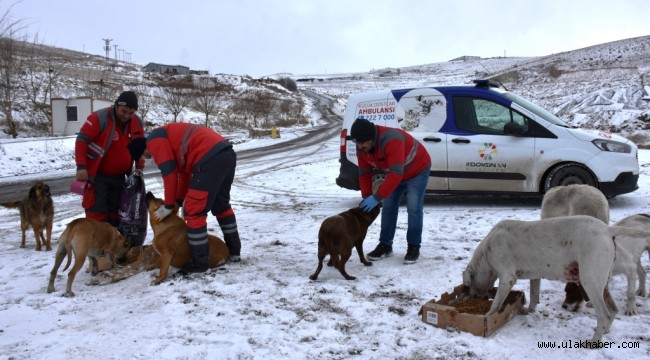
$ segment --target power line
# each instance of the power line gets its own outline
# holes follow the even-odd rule
[[[106,42],[105,43],[104,49],[106,52],[106,58],[108,59],[111,46],[110,47],[110,42],[114,39],[109,39],[103,38],[105,39],[101,39]]]

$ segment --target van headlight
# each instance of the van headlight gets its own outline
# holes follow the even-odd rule
[[[601,150],[604,151],[624,153],[631,153],[631,145],[627,144],[616,141],[603,139],[596,139],[591,142]]]

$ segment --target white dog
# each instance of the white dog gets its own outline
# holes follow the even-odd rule
[[[592,186],[584,184],[573,184],[571,185],[553,187],[545,193],[541,206],[541,219],[574,215],[587,215],[592,216],[601,220],[605,223],[609,224],[610,211],[608,201],[602,192],[598,189]],[[573,311],[577,311],[582,301],[587,299],[583,288],[579,283],[567,282],[565,289],[565,298],[563,302],[562,307]],[[531,279],[531,287],[535,286],[539,288],[540,279]],[[620,259],[617,255],[616,260]]]
[[[597,319],[596,329],[591,341],[599,341],[609,329],[618,310],[609,293],[607,285],[613,268],[615,253],[615,245],[608,225],[592,216],[578,215],[534,221],[502,220],[496,225],[477,247],[472,258],[463,274],[463,284],[469,287],[469,296],[485,297],[498,278],[499,285],[491,307],[487,314],[492,314],[500,310],[506,297],[518,279],[544,279],[580,282],[593,303]],[[539,301],[539,280],[535,283],[531,281],[529,311],[534,311]]]
[[[617,235],[613,238],[616,246],[614,266],[612,269],[612,275],[624,274],[627,279],[627,304],[625,312],[626,315],[637,315],[636,299],[636,295],[645,296],[645,290],[646,274],[641,264],[640,259],[643,252],[648,248],[650,241],[650,218],[645,217],[646,225],[648,230],[640,229],[636,226],[630,226],[644,215],[635,215],[625,219],[625,222],[620,222],[610,227],[610,232]],[[589,297],[584,292],[580,284],[572,283],[568,283],[565,288],[566,296],[562,306],[563,308],[576,311],[583,300],[588,301]],[[639,280],[638,291],[636,288],[637,275]]]
[[[583,184],[573,184],[571,185],[554,187],[547,191],[543,198],[541,206],[541,219],[545,219],[554,217],[574,215],[588,215],[599,219],[609,225],[610,211],[608,201],[602,192],[598,189],[592,186]]]
[[[636,295],[642,296],[646,296],[646,290],[645,286],[646,282],[646,273],[640,262],[640,257],[644,251],[650,251],[650,235],[633,242],[625,244],[627,249],[634,258],[636,262],[637,274],[639,277],[639,286]],[[629,216],[619,221],[615,225],[635,228],[650,231],[650,215],[644,214],[638,214]]]
[[[629,216],[618,222],[611,228],[615,228],[618,234],[615,238],[616,250],[616,257],[612,271],[612,275],[625,274],[627,279],[627,304],[625,312],[626,315],[637,315],[636,299],[636,295],[645,296],[646,273],[641,264],[641,256],[645,250],[650,249],[650,216],[643,214]],[[638,291],[636,288],[636,281],[638,275],[639,281]],[[571,295],[576,300],[576,293]],[[570,297],[567,290],[567,298]]]

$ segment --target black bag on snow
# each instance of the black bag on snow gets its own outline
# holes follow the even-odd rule
[[[137,246],[143,246],[147,231],[148,211],[146,204],[144,180],[141,175],[133,173],[127,179],[124,187],[122,191],[118,212],[120,220],[118,231],[130,242],[132,247]]]

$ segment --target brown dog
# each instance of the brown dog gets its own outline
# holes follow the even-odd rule
[[[191,261],[191,256],[189,244],[187,237],[187,226],[184,220],[177,215],[178,206],[174,212],[161,221],[154,220],[154,214],[159,207],[164,205],[164,200],[155,197],[150,191],[145,195],[145,199],[148,209],[150,222],[154,235],[152,242],[154,249],[160,256],[152,265],[147,266],[146,270],[151,270],[156,268],[160,268],[159,276],[154,280],[154,284],[157,285],[167,278],[170,265],[176,268],[181,268]],[[208,239],[209,243],[210,267],[214,268],[226,263],[230,256],[229,251],[224,241],[210,234]]]
[[[327,266],[335,266],[346,280],[355,280],[356,278],[346,273],[345,266],[351,255],[353,248],[356,248],[361,262],[366,266],[370,266],[373,264],[366,260],[363,251],[363,242],[366,236],[368,228],[376,218],[380,212],[380,207],[376,206],[371,212],[367,213],[359,208],[353,208],[334,216],[326,218],[321,225],[318,237],[318,254],[319,264],[314,274],[310,276],[310,280],[316,280],[323,267],[323,261],[326,255],[331,255]]]
[[[36,182],[30,189],[28,195],[21,200],[2,203],[1,205],[8,208],[18,208],[20,212],[22,238],[20,247],[25,248],[26,232],[30,225],[34,231],[36,242],[36,250],[41,252],[41,242],[43,242],[47,251],[51,250],[51,237],[53,222],[54,209],[49,186],[43,182]],[[43,231],[46,230],[46,237],[44,237]]]
[[[74,251],[75,262],[68,275],[66,291],[66,296],[74,296],[71,287],[77,272],[80,270],[87,256],[93,264],[93,276],[97,273],[97,256],[107,255],[110,260],[112,268],[115,266],[115,260],[124,257],[130,248],[130,242],[119,233],[116,228],[107,223],[85,218],[78,218],[69,223],[59,239],[57,250],[55,256],[55,263],[51,272],[47,291],[50,293],[54,291],[54,281],[59,267],[66,255],[68,258],[64,271],[70,266],[72,257]]]

